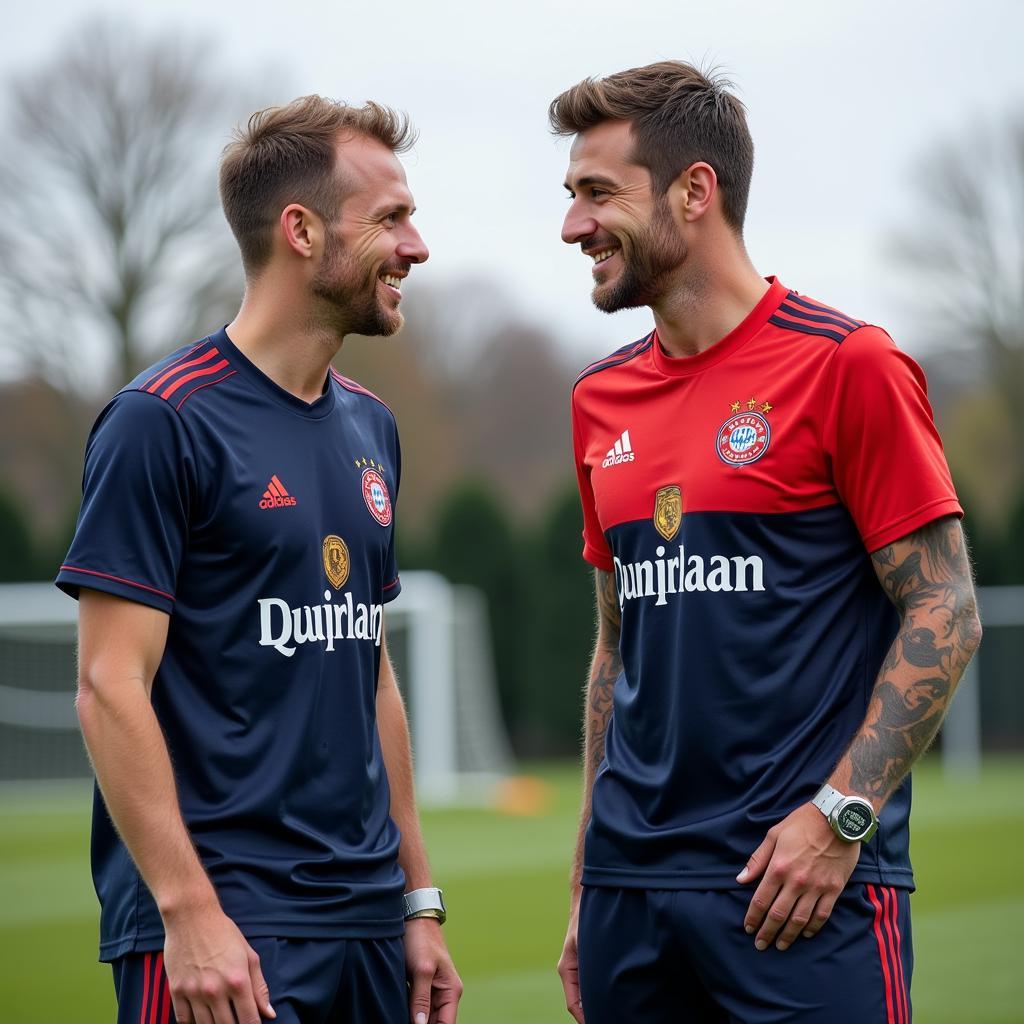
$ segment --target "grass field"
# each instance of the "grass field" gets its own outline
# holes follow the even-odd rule
[[[1024,1021],[1024,951],[1016,928],[1024,918],[1024,759],[989,760],[979,781],[948,784],[934,761],[916,771],[913,849],[919,889],[912,903],[916,962],[913,991],[917,1024],[1007,1024]],[[436,877],[445,888],[451,915],[446,935],[467,988],[459,1020],[465,1024],[562,1024],[567,1021],[554,968],[564,934],[567,866],[577,808],[577,773],[570,767],[536,768],[551,787],[551,807],[539,816],[522,818],[479,810],[433,811],[423,815]],[[88,788],[0,788],[0,1020],[5,1024],[107,1024],[115,1019],[109,969],[95,963],[97,913],[88,872]]]

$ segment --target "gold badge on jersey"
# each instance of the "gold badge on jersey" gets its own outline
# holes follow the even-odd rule
[[[674,539],[680,528],[682,516],[682,505],[680,488],[676,485],[670,485],[657,490],[653,519],[655,527],[660,535],[667,541]]]
[[[322,548],[323,564],[327,578],[334,589],[340,589],[348,579],[350,571],[350,557],[348,549],[344,541],[338,535],[329,535],[324,539]]]

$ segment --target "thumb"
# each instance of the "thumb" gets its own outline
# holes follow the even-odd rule
[[[769,832],[762,844],[756,849],[749,859],[746,865],[738,875],[736,880],[741,884],[753,881],[762,875],[771,859],[776,843],[773,833]]]
[[[253,992],[261,1015],[272,1019],[276,1019],[276,1012],[271,1005],[269,995],[269,988],[262,972],[259,957],[250,946],[249,971]]]

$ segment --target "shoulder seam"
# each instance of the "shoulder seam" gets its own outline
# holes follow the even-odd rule
[[[335,382],[345,390],[353,394],[365,396],[378,403],[390,414],[391,418],[398,422],[394,412],[386,402],[367,388],[355,381],[342,375],[332,364],[328,369]]]
[[[825,451],[825,434],[827,410],[834,386],[836,366],[841,345],[837,343],[827,361],[826,376],[822,396],[823,406],[819,417],[819,448],[823,454]],[[876,326],[868,323],[862,323],[845,337],[849,337],[863,329]]]
[[[198,458],[196,442],[187,422],[181,412],[180,407],[176,407],[168,400],[153,392],[145,391],[138,387],[125,387],[112,398],[111,402],[121,395],[132,393],[150,396],[170,409],[178,420],[190,444],[192,451],[193,462],[196,468],[196,485],[199,485],[198,474],[200,463]]]
[[[652,332],[586,367],[577,377],[573,385],[573,390],[586,378],[603,370],[618,366],[630,361],[647,350],[653,342],[654,330]]]

